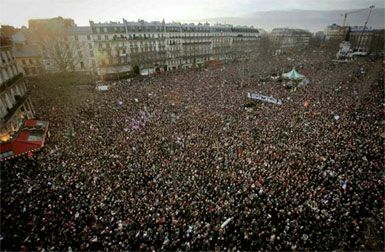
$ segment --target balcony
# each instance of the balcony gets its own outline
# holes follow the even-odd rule
[[[113,36],[112,40],[118,41],[127,40],[129,39],[125,36],[121,37],[123,36],[115,36],[117,35]]]
[[[113,49],[110,47],[106,47],[108,48],[103,47],[99,47],[98,50],[99,52],[104,51],[110,51]]]
[[[182,45],[194,45],[207,44],[211,44],[211,41],[203,41],[201,42],[182,42]]]
[[[1,84],[0,89],[0,93],[1,93],[9,87],[13,85],[13,83],[17,82],[17,81],[23,77],[23,75],[24,74],[20,73],[16,75],[10,79]]]
[[[1,119],[2,124],[6,124],[7,123],[9,119],[11,119],[14,114],[24,103],[28,96],[30,91],[27,91],[24,95],[24,96],[17,99],[15,104],[13,105],[12,109],[9,110],[5,117]]]

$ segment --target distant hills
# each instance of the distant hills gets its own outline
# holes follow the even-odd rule
[[[313,11],[313,10],[291,10],[287,11],[272,11],[256,12],[248,15],[237,17],[220,17],[203,20],[198,20],[201,22],[207,21],[211,23],[224,23],[236,25],[252,25],[255,27],[262,28],[268,31],[274,28],[280,28],[284,27],[293,28],[300,28],[308,30],[312,32],[323,31],[326,26],[334,23],[342,25],[343,19],[341,13],[349,12],[354,10]],[[372,12],[368,24],[374,29],[384,29],[385,23],[384,13],[385,9],[383,8],[375,8]],[[369,13],[369,8],[368,10],[348,15],[347,19],[347,23],[352,26],[362,26],[366,20]]]

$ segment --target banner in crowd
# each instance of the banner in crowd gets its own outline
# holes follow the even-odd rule
[[[279,99],[274,99],[276,98],[260,95],[261,94],[248,93],[248,98],[256,99],[259,100],[268,102],[273,103],[280,105],[282,104],[282,101]]]

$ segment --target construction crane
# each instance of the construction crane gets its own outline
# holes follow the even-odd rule
[[[366,9],[354,10],[356,11],[347,12],[340,15],[343,16],[344,16],[343,23],[343,25],[341,26],[345,27],[346,23],[347,16],[350,14],[356,13],[368,10],[368,8],[364,8]],[[371,13],[372,9],[376,6],[373,5],[369,7]]]
[[[368,16],[365,22],[361,33],[360,36],[358,44],[358,50],[362,49],[361,48],[362,41],[363,39],[363,35],[367,25],[369,19],[373,8],[376,6],[373,5],[369,7],[370,9],[369,15]]]

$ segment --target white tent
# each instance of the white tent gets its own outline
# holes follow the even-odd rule
[[[300,74],[293,68],[290,72],[286,73],[284,73],[282,74],[282,78],[292,80],[301,80],[305,78],[305,76]]]

